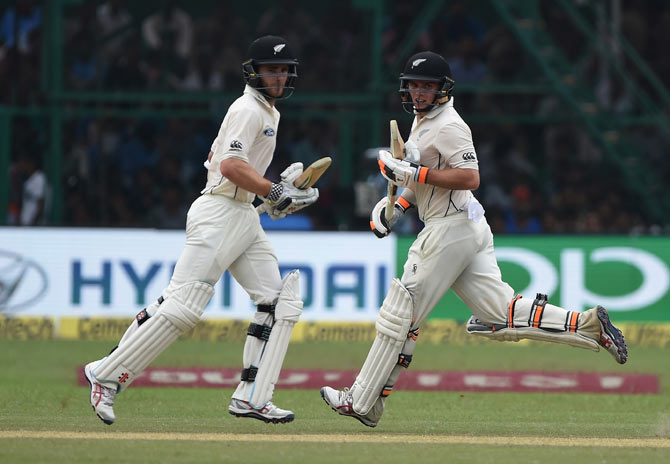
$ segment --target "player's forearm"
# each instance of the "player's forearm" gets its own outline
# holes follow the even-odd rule
[[[269,194],[271,186],[271,182],[259,174],[247,162],[233,158],[229,158],[221,161],[221,174],[239,187],[245,190],[264,197]]]
[[[425,183],[436,186],[453,190],[476,190],[479,186],[480,179],[478,170],[470,169],[450,168],[441,170],[431,169],[428,172]]]

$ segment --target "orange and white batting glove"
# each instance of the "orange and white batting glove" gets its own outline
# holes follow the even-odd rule
[[[394,205],[393,217],[387,222],[385,215],[387,203],[387,197],[382,198],[375,206],[372,211],[370,221],[370,226],[372,231],[378,238],[382,238],[388,236],[396,222],[405,214],[405,212],[414,206],[415,199],[414,194],[411,190],[406,189],[403,193],[403,195],[398,197]]]
[[[387,150],[379,150],[378,162],[382,175],[390,182],[401,187],[407,187],[414,183],[425,183],[429,172],[429,168],[410,161],[395,159]]]

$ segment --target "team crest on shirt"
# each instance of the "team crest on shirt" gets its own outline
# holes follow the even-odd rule
[[[230,144],[230,150],[233,151],[241,151],[243,150],[243,146],[241,142],[237,140],[233,140]]]
[[[275,135],[275,133],[274,129],[270,127],[271,128],[266,128],[263,132],[263,134],[269,137],[271,137]]]

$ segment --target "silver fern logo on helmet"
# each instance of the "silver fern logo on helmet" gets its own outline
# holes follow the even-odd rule
[[[273,47],[275,55],[281,51],[286,45],[287,44],[278,44]]]
[[[419,58],[421,59],[417,59],[412,62],[412,68],[416,67],[423,62],[427,61],[426,60],[426,58]]]

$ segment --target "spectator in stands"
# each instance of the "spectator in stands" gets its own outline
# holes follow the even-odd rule
[[[14,5],[8,8],[0,20],[0,103],[6,103],[22,105],[37,104],[39,99],[40,65],[40,54],[42,17],[40,8],[36,6],[32,0],[15,0]]]
[[[155,143],[156,131],[155,127],[149,122],[144,121],[140,122],[136,122],[126,128],[126,131],[119,144],[118,149],[114,152],[110,161],[120,168],[122,176],[119,180],[129,183],[136,171],[142,167],[149,167],[156,166],[157,158]]]
[[[399,1],[394,3],[392,7],[387,10],[387,14],[384,19],[382,42],[384,53],[384,63],[386,67],[394,66],[397,57],[397,52],[401,49],[407,33],[406,20],[416,14],[415,5],[411,2]],[[440,35],[437,30],[430,35],[436,37]],[[393,101],[397,101],[396,97]]]
[[[104,64],[100,61],[96,52],[95,45],[91,43],[89,37],[83,31],[73,37],[73,42],[70,47],[70,57],[71,62],[69,66],[68,83],[73,90],[89,90],[97,87],[102,80]]]
[[[96,11],[97,21],[100,28],[99,33],[103,42],[101,52],[107,61],[113,61],[120,55],[123,48],[123,43],[131,34],[130,27],[132,23],[132,18],[129,12],[126,8],[124,0],[106,0],[98,6]]]
[[[135,173],[133,177],[133,188],[130,189],[128,199],[134,215],[139,218],[146,217],[148,212],[152,211],[160,200],[161,188],[155,181],[156,173],[152,168],[146,167],[141,167]],[[188,199],[182,196],[181,201],[185,206]],[[154,227],[145,223],[141,226],[147,226]]]
[[[299,78],[301,89],[362,92],[370,91],[360,83],[369,81],[372,59],[368,31],[372,11],[349,2],[335,2],[315,9],[305,0],[279,0],[257,15],[245,14],[253,9],[226,2],[212,2],[185,4],[160,0],[138,3],[117,0],[67,2],[63,9],[65,82],[69,88],[113,91],[237,89],[239,84],[240,42],[249,41],[257,28],[275,33],[285,31],[307,65]],[[628,197],[628,185],[602,184],[597,176],[609,164],[588,133],[578,126],[516,123],[515,114],[537,114],[539,118],[572,118],[573,110],[554,94],[485,93],[480,90],[460,97],[458,107],[494,122],[473,123],[483,188],[475,194],[484,202],[493,232],[505,232],[505,211],[517,218],[523,214],[514,203],[513,192],[505,190],[506,176],[541,177],[541,185],[530,183],[532,193],[551,206],[551,212],[534,213],[544,232],[563,233],[623,233],[649,229],[649,224],[643,225],[635,206],[614,204]],[[122,200],[133,213],[114,215],[137,220],[154,205],[141,202],[158,194],[150,184],[139,181],[144,170],[170,156],[165,169],[179,172],[184,204],[190,201],[202,182],[201,154],[208,151],[215,128],[208,119],[150,120],[151,136],[137,137],[137,121],[128,119],[111,120],[94,116],[76,130],[64,130],[64,174],[78,186],[64,198],[74,204],[81,195],[89,199],[90,210],[64,208],[68,225],[114,225],[111,206],[99,178],[101,171],[123,167],[120,184],[135,184],[137,189],[116,199],[117,207]],[[421,47],[430,36],[447,54],[457,85],[473,83],[501,84],[515,81],[547,83],[533,62],[525,67],[525,50],[497,16],[481,9],[486,2],[449,1],[418,38]],[[1,3],[10,6],[0,12],[0,105],[43,107],[40,47],[45,1],[15,0]],[[540,15],[559,50],[575,62],[576,76],[593,91],[603,108],[636,116],[635,95],[614,72],[607,77],[595,64],[591,72],[582,71],[589,44],[557,2],[541,0]],[[666,84],[670,79],[670,63],[661,44],[670,42],[670,9],[667,2],[622,2],[621,32]],[[276,159],[285,163],[322,151],[339,155],[339,121],[320,122],[312,120],[286,127],[278,139]],[[320,208],[308,211],[317,228],[365,228],[343,204],[341,196],[353,195],[353,190],[340,187],[338,158],[322,181]],[[634,145],[667,186],[670,182],[670,165],[667,161],[667,142],[659,125],[626,127],[626,142]],[[406,21],[418,13],[413,2],[389,1],[383,20],[383,61],[388,67],[411,32]],[[352,143],[356,152],[367,146],[371,127],[366,122],[353,128]],[[18,225],[23,178],[11,196],[10,213]],[[36,120],[31,137],[47,132],[46,119]],[[341,103],[317,108],[322,111],[356,110]],[[391,89],[385,111],[392,113],[399,110]],[[210,102],[213,113],[231,103],[224,98]],[[142,24],[132,13],[156,9]],[[111,103],[112,108],[151,106],[143,103]],[[574,175],[569,159],[581,165],[582,176]],[[624,63],[624,68],[636,79],[634,66]],[[205,107],[192,101],[177,108]],[[17,178],[18,163],[9,170],[13,180]],[[12,139],[16,138],[16,119],[12,119]],[[650,85],[640,82],[639,90],[649,90]],[[326,148],[318,148],[324,133]],[[386,126],[378,127],[379,134],[386,134]],[[587,200],[573,191],[586,192]],[[287,117],[297,113],[287,107]],[[591,11],[584,3],[577,9]],[[12,145],[12,159],[19,153]]]
[[[106,90],[115,91],[115,90],[138,91],[148,88],[150,77],[150,72],[149,65],[142,59],[141,52],[141,43],[140,38],[134,35],[130,35],[124,42],[123,47],[125,51],[112,62],[105,77],[104,84]]]
[[[199,53],[190,58],[186,74],[180,83],[179,88],[186,91],[201,91],[206,90],[213,91],[222,89],[223,85],[223,76],[219,69],[215,68],[214,57],[207,53]]]
[[[473,35],[463,35],[457,45],[455,55],[448,60],[450,64],[454,80],[458,83],[464,83],[473,84],[480,83],[486,75],[487,71],[486,64],[478,57],[478,45]]]
[[[8,175],[9,183],[9,188],[8,211],[7,224],[14,226],[20,224],[21,198],[22,194],[22,187],[24,180],[24,175],[17,162],[12,162],[9,166],[9,171]]]
[[[7,8],[0,22],[0,48],[7,50],[8,49],[14,48],[21,54],[29,54],[33,52],[36,46],[36,38],[35,33],[38,31],[42,24],[41,8],[35,6],[33,0],[15,0],[15,6]]]
[[[210,56],[212,60],[212,67],[221,77],[221,87],[230,90],[237,89],[240,81],[239,72],[239,65],[244,59],[237,44],[246,40],[251,40],[250,34],[252,30],[243,17],[231,11],[231,2],[218,2],[210,15],[194,19],[194,47],[198,54],[202,53]]]
[[[22,191],[20,213],[20,224],[24,226],[44,225],[46,204],[48,199],[49,188],[46,176],[39,166],[39,162],[34,153],[24,153],[19,156],[18,165],[22,175],[25,180],[22,185]]]
[[[520,183],[512,189],[511,195],[513,208],[508,208],[505,212],[505,232],[512,234],[537,234],[542,232],[542,227],[540,219],[536,214],[534,204],[537,198],[537,192],[533,192],[528,184],[524,183]]]
[[[468,36],[472,37],[476,43],[480,43],[484,39],[485,33],[485,29],[480,19],[469,12],[468,3],[464,0],[454,0],[447,3],[447,13],[444,22],[444,28],[446,43],[459,43],[463,37]]]
[[[579,58],[588,42],[583,35],[558,2],[551,0],[540,0],[540,14],[547,31],[558,47],[566,56],[571,63],[577,63]]]
[[[193,37],[193,24],[190,15],[183,10],[177,7],[174,0],[165,0],[161,9],[155,13],[147,17],[142,24],[142,36],[148,47],[152,50],[163,56],[164,59],[175,61],[179,60],[183,61],[187,59],[192,51]],[[173,62],[171,66],[176,66]]]
[[[183,201],[184,193],[180,183],[171,181],[164,184],[158,197],[159,201],[150,212],[148,220],[146,224],[147,227],[163,229],[183,229],[185,226],[188,207]]]

